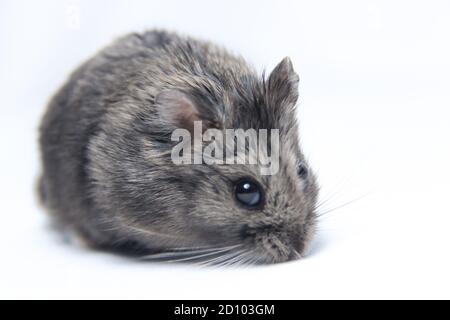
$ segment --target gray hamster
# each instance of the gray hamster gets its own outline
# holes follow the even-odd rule
[[[40,127],[40,142],[43,170],[39,185],[40,198],[58,226],[64,231],[73,232],[92,248],[146,257],[160,261],[187,261],[223,264],[265,264],[291,260],[304,256],[315,231],[318,185],[300,149],[296,116],[299,79],[288,57],[282,60],[267,77],[258,75],[244,60],[213,44],[164,31],[154,30],[138,34],[130,34],[119,39],[79,67],[51,100]],[[223,130],[229,128],[278,129],[280,140],[279,171],[273,175],[262,175],[257,165],[243,164],[207,165],[175,164],[171,159],[171,151],[175,143],[170,137],[176,128],[192,129],[193,120],[201,120],[205,129],[212,128]]]

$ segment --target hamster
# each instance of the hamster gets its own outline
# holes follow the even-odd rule
[[[61,231],[74,233],[89,247],[162,261],[183,261],[228,264],[268,264],[293,260],[305,255],[316,230],[317,180],[300,149],[296,113],[299,79],[289,58],[282,60],[268,76],[260,75],[241,58],[211,43],[160,30],[153,30],[138,34],[129,34],[117,40],[79,67],[51,100],[40,126],[40,145],[43,171],[39,183],[40,198]],[[171,158],[171,151],[177,142],[172,139],[173,131],[181,127],[191,132],[195,121],[202,121],[202,132],[208,129],[277,129],[279,133],[279,169],[275,175],[262,175],[258,164],[175,164]]]

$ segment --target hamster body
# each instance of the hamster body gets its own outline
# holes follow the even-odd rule
[[[149,31],[144,33],[127,35],[104,49],[77,69],[50,102],[40,128],[40,142],[43,170],[39,186],[42,201],[62,229],[74,232],[91,247],[139,255],[152,254],[156,257],[174,257],[186,254],[193,260],[203,257],[220,262],[273,263],[295,259],[305,254],[316,227],[316,201],[318,190],[315,177],[308,167],[300,148],[295,108],[298,96],[298,78],[289,59],[284,59],[266,79],[260,76],[243,60],[212,44],[162,31]],[[175,165],[171,159],[171,151],[175,143],[170,136],[177,127],[192,130],[193,121],[202,121],[204,129],[278,129],[280,140],[279,171],[273,175],[261,175],[257,165],[238,164],[210,165]]]

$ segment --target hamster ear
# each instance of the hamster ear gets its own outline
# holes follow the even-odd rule
[[[292,63],[289,57],[286,57],[276,66],[270,75],[267,82],[269,98],[274,107],[282,107],[286,108],[293,109],[298,99],[298,91],[299,77],[294,70]]]
[[[162,121],[166,123],[167,125],[190,130],[194,128],[194,121],[200,121],[199,112],[199,108],[195,102],[186,94],[177,90],[167,90],[160,93],[156,96],[155,103],[159,115]]]

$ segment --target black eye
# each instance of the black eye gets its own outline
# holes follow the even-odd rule
[[[238,201],[242,204],[248,207],[253,208],[257,207],[262,204],[263,194],[261,187],[257,183],[252,180],[248,179],[243,179],[236,183],[234,193],[235,191],[235,196]]]
[[[297,171],[298,174],[301,178],[306,179],[308,176],[308,169],[304,163],[300,163],[302,164],[299,164]]]

